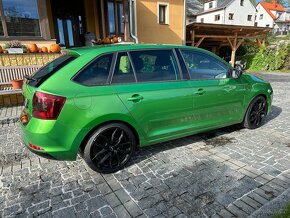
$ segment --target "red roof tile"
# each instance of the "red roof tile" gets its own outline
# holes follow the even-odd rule
[[[286,11],[284,7],[280,4],[276,3],[276,1],[274,0],[273,1],[272,3],[266,2],[259,2],[260,5],[261,3],[261,5],[273,19],[276,19],[275,15],[271,12],[271,10],[275,11],[284,12]]]

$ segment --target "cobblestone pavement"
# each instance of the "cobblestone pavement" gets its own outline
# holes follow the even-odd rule
[[[19,123],[1,124],[0,137],[0,217],[112,217],[240,217],[246,217],[252,214],[258,214],[257,210],[279,196],[290,188],[290,109],[290,99],[288,95],[290,88],[290,76],[279,75],[275,77],[262,76],[273,79],[274,99],[272,111],[265,121],[263,126],[256,130],[248,130],[233,126],[160,144],[137,151],[136,155],[124,170],[112,175],[103,175],[90,171],[81,159],[74,162],[63,162],[51,161],[38,157],[26,150],[21,142]]]

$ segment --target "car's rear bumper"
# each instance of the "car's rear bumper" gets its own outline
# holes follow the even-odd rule
[[[25,145],[29,150],[38,155],[46,158],[60,160],[75,160],[77,156],[78,148],[80,146],[74,145],[75,137],[77,136],[77,132],[72,129],[68,126],[54,120],[40,120],[32,117],[26,125],[21,124],[22,132],[22,137]],[[39,147],[39,149],[34,149],[31,145]]]

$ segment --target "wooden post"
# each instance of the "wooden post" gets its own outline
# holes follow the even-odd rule
[[[237,46],[237,32],[235,32],[235,36],[234,41],[232,45],[232,49],[231,60],[231,64],[234,68],[235,62],[235,58]]]
[[[217,51],[218,52],[217,46],[213,46],[212,49],[212,51],[213,53],[218,55]]]
[[[202,42],[205,38],[206,37],[203,37],[200,39],[199,40],[196,44],[195,47],[199,47]]]
[[[260,39],[257,38],[256,41],[259,48],[263,47],[262,46],[262,41],[261,43]]]
[[[192,30],[192,38],[191,36],[192,43],[193,48],[195,45],[195,30]]]

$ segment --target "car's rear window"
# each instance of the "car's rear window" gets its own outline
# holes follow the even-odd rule
[[[93,86],[106,85],[108,82],[108,77],[110,72],[113,56],[113,54],[106,54],[99,57],[98,57],[86,66],[72,78],[72,80],[80,84],[87,86]]]
[[[26,76],[24,77],[28,80],[27,84],[34,87],[38,87],[46,80],[56,72],[66,65],[72,61],[77,58],[77,56],[69,55],[64,55],[60,57],[49,63],[41,68],[37,71],[31,76]]]

